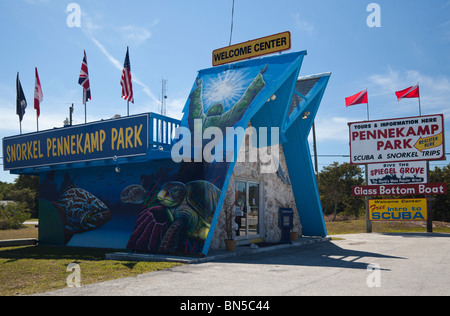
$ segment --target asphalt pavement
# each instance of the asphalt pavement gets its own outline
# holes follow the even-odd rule
[[[353,296],[375,296],[379,295],[400,296],[425,296],[450,295],[450,234],[423,233],[393,234],[383,234],[374,233],[333,236],[340,239],[306,245],[245,254],[239,256],[225,257],[203,263],[182,265],[171,269],[143,274],[133,278],[127,278],[74,288],[66,288],[58,291],[40,294],[47,296],[229,296],[332,296],[336,295]]]

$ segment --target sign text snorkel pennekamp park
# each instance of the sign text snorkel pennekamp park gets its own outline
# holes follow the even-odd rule
[[[444,137],[444,118],[442,114],[416,117],[349,123],[350,135],[350,151],[352,164],[365,164],[398,162],[428,160],[445,160]]]
[[[110,159],[114,157],[127,157],[145,155],[148,144],[148,115],[140,115],[130,117],[103,121],[84,125],[63,128],[7,138],[3,138],[3,161],[5,170],[10,170],[68,163],[83,162],[102,159]]]
[[[214,50],[212,56],[213,66],[216,66],[264,55],[289,50],[291,47],[291,35],[289,31],[261,38],[230,46]]]

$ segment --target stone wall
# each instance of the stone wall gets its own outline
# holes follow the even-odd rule
[[[259,182],[262,187],[263,196],[262,197],[263,207],[264,241],[272,243],[280,242],[281,237],[281,230],[278,225],[278,212],[280,207],[289,207],[294,209],[294,231],[301,233],[301,227],[295,202],[292,189],[290,185],[289,174],[287,169],[282,145],[269,147],[269,150],[279,150],[279,172],[269,173],[261,173],[261,166],[266,166],[258,158],[258,162],[249,162],[248,156],[249,148],[247,138],[240,150],[240,155],[246,154],[245,162],[236,162],[224,202],[214,234],[211,244],[211,249],[221,249],[225,248],[224,241],[227,237],[225,229],[225,219],[224,208],[228,205],[234,205],[235,199],[235,180],[247,180]],[[234,217],[234,206],[233,209],[233,219]],[[283,181],[283,176],[286,181]],[[261,150],[268,150],[266,148]]]

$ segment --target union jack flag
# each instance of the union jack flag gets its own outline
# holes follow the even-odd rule
[[[83,87],[83,104],[87,104],[87,101],[91,100],[91,95],[89,77],[87,61],[86,53],[84,50],[84,56],[81,68],[81,70],[78,83]]]
[[[124,66],[121,79],[122,93],[122,97],[124,100],[131,101],[134,105],[134,100],[132,84],[131,72],[131,68],[129,56],[129,51],[127,46],[126,58],[125,56]]]

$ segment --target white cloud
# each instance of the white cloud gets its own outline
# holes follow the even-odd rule
[[[128,26],[124,26],[119,28],[120,33],[121,33],[124,40],[126,42],[131,45],[131,44],[134,46],[138,46],[146,42],[151,36],[152,35],[150,31],[145,28],[129,25]]]
[[[316,137],[318,142],[325,141],[333,141],[341,143],[348,143],[348,134],[349,132],[347,123],[351,121],[350,119],[343,117],[330,117],[332,118],[326,117],[322,118],[318,116],[315,121],[316,131]]]
[[[294,21],[297,28],[306,33],[310,35],[311,35],[314,33],[315,29],[314,24],[311,23],[302,18],[299,13],[297,13],[293,15]]]

